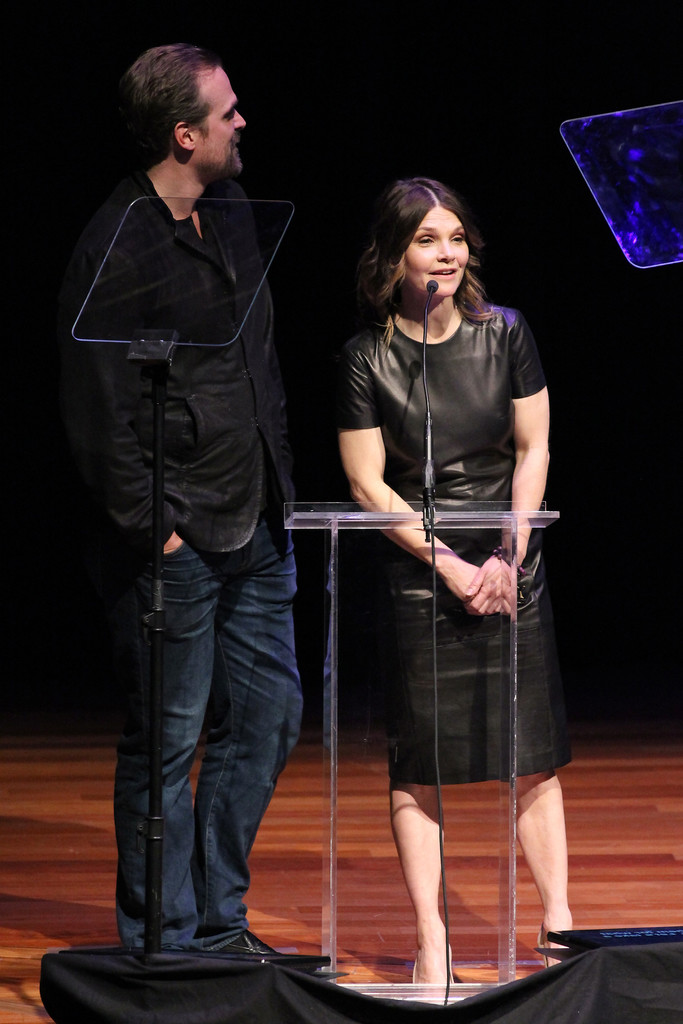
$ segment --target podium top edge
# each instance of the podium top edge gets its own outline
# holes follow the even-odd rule
[[[421,526],[424,521],[421,506],[408,511],[387,512],[382,510],[368,510],[352,503],[285,503],[285,525],[289,528],[328,528],[334,524],[341,528],[388,528],[399,526]],[[516,521],[541,529],[560,518],[560,512],[555,510],[504,510],[481,503],[477,506],[463,509],[440,508],[437,501],[434,513],[434,525],[469,527],[509,527]]]

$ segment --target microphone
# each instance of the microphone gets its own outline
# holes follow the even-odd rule
[[[425,400],[424,445],[423,480],[423,524],[426,542],[431,542],[434,523],[434,468],[432,452],[432,423],[427,379],[426,364],[429,307],[434,293],[439,289],[436,281],[430,280],[427,284],[427,297],[424,310],[422,370]]]

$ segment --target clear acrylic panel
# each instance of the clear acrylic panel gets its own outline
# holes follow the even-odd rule
[[[323,529],[326,534],[328,625],[323,735],[328,837],[323,849],[322,952],[330,956],[332,972],[339,972],[338,983],[378,997],[444,1002],[444,986],[412,986],[415,926],[391,833],[384,711],[376,639],[379,609],[374,588],[372,547],[380,529],[423,522],[421,508],[409,515],[367,511],[353,504],[298,504],[286,506],[285,522],[292,529]],[[513,980],[516,973],[516,610],[514,606],[510,616],[499,618],[501,661],[499,698],[501,722],[500,781],[443,787],[444,860],[454,976],[458,979],[448,994],[449,1002]],[[530,519],[535,527],[547,525],[559,516],[556,512],[515,513],[484,502],[464,512],[436,512],[436,527],[491,530],[491,549],[501,544],[514,555],[519,521]]]
[[[129,204],[99,268],[93,271],[93,281],[71,331],[76,341],[132,343],[147,333],[155,337],[174,334],[176,345],[228,345],[237,338],[259,292],[293,214],[293,205],[287,201],[218,199],[144,196]],[[197,321],[197,303],[188,302],[193,318],[187,325],[177,322],[178,308],[174,300],[172,315],[166,308],[165,295],[174,299],[193,287],[187,276],[188,262],[175,258],[169,226],[180,246],[203,247],[222,265],[229,295],[223,296],[214,291],[212,297],[221,304],[214,309],[202,302],[203,316]],[[169,209],[184,216],[174,221]],[[196,231],[192,218],[200,225],[201,237]]]
[[[683,261],[683,100],[669,103],[573,119],[562,123],[560,132],[622,251],[634,267],[645,268]]]

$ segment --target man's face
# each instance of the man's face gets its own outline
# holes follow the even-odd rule
[[[236,109],[237,98],[223,69],[218,68],[202,76],[200,82],[200,95],[210,104],[210,112],[200,126],[193,158],[193,164],[206,184],[223,179],[236,177],[242,168],[238,147],[240,132],[247,124]]]

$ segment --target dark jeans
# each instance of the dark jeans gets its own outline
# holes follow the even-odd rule
[[[279,551],[264,517],[250,542],[238,551],[222,554],[199,553],[186,544],[164,560],[164,595],[166,610],[163,692],[163,852],[162,947],[168,949],[207,948],[239,934],[248,924],[243,900],[249,885],[248,857],[260,823],[288,755],[298,737],[303,702],[295,658],[292,607],[296,586],[294,556],[288,536],[285,554]],[[114,806],[118,849],[117,912],[120,937],[125,947],[141,947],[144,938],[145,856],[136,831],[148,812],[149,650],[139,623],[151,604],[149,565],[130,588],[109,588],[109,615],[117,664],[128,685],[129,715],[118,748]],[[190,774],[208,706],[207,740],[193,801]]]

